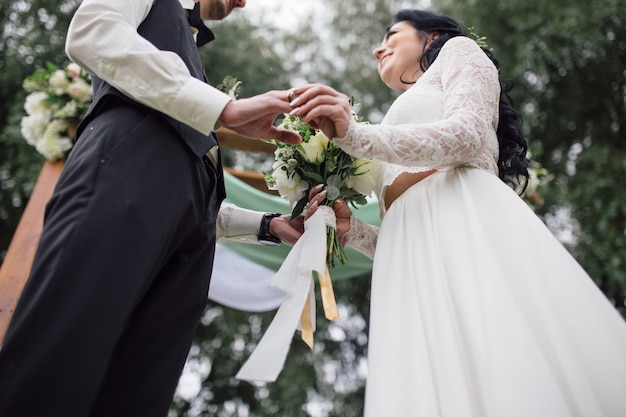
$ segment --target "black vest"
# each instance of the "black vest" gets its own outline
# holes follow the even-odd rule
[[[174,52],[182,58],[192,76],[206,82],[206,78],[198,49],[190,29],[190,23],[199,28],[198,44],[203,44],[214,39],[212,32],[203,25],[199,17],[199,3],[196,3],[194,11],[187,17],[185,11],[178,0],[155,0],[153,5],[148,15],[137,30],[139,34],[161,50]],[[129,105],[149,108],[132,100],[115,88],[96,76],[92,76],[93,101],[77,132],[77,138],[88,122],[109,106],[120,100]],[[164,114],[160,113],[179,134],[195,155],[202,157],[210,149],[218,143],[215,134],[206,135]]]

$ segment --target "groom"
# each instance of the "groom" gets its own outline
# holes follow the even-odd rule
[[[233,9],[245,7],[245,0],[158,0],[83,0],[68,29],[66,50],[71,59],[93,74],[94,102],[79,129],[77,141],[46,210],[45,226],[29,280],[17,307],[0,352],[0,417],[157,417],[166,415],[200,316],[206,303],[216,237],[216,219],[224,194],[221,159],[213,129],[224,125],[246,136],[299,143],[298,134],[276,129],[272,124],[277,115],[291,110],[285,92],[273,91],[236,102],[206,83],[197,46],[214,38],[202,21],[224,19]]]

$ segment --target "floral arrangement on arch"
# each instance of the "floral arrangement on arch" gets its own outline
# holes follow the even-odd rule
[[[74,144],[76,128],[92,101],[91,76],[74,63],[70,63],[62,69],[47,61],[45,69],[39,69],[25,79],[23,83],[23,88],[30,93],[25,99],[24,108],[27,114],[21,120],[21,133],[25,140],[49,161],[63,160]]]
[[[267,141],[276,146],[275,161],[270,172],[263,172],[269,190],[277,190],[280,196],[288,200],[292,209],[291,217],[295,218],[303,212],[308,202],[308,194],[315,185],[323,184],[327,193],[325,205],[331,206],[339,197],[356,208],[367,203],[367,197],[373,193],[376,178],[375,171],[376,165],[372,160],[353,157],[342,150],[320,131],[303,122],[298,116],[284,115],[280,128],[299,132],[303,143],[296,145],[286,144],[272,140]],[[329,267],[335,267],[335,257],[343,264],[347,263],[347,258],[334,228],[327,227],[327,251],[326,262]],[[362,122],[355,114],[356,122]]]

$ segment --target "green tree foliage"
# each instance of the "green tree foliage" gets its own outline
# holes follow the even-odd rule
[[[226,75],[230,75],[242,81],[240,98],[247,97],[264,92],[270,89],[289,89],[289,77],[284,67],[284,60],[275,47],[274,40],[280,37],[278,30],[270,27],[259,27],[252,24],[246,17],[245,11],[236,11],[230,18],[209,25],[216,36],[216,40],[202,47],[201,52],[206,71],[207,78],[212,85],[218,85]]]

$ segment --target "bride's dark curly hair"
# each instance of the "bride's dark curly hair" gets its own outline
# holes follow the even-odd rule
[[[499,63],[491,51],[481,46],[481,48],[493,63],[497,69],[500,81],[501,89],[499,104],[499,123],[496,131],[499,143],[499,158],[498,162],[499,176],[504,182],[517,189],[519,194],[522,194],[528,184],[529,177],[528,168],[530,162],[527,156],[528,143],[522,132],[522,119],[512,105],[512,101],[508,94],[512,88],[512,82],[500,79],[500,68]],[[467,34],[455,20],[445,15],[438,15],[427,11],[411,9],[400,10],[395,16],[394,23],[405,21],[410,24],[420,33],[426,37],[434,31],[440,34],[420,56],[420,66],[423,72],[434,62],[444,44],[450,39],[457,36],[467,36]]]

